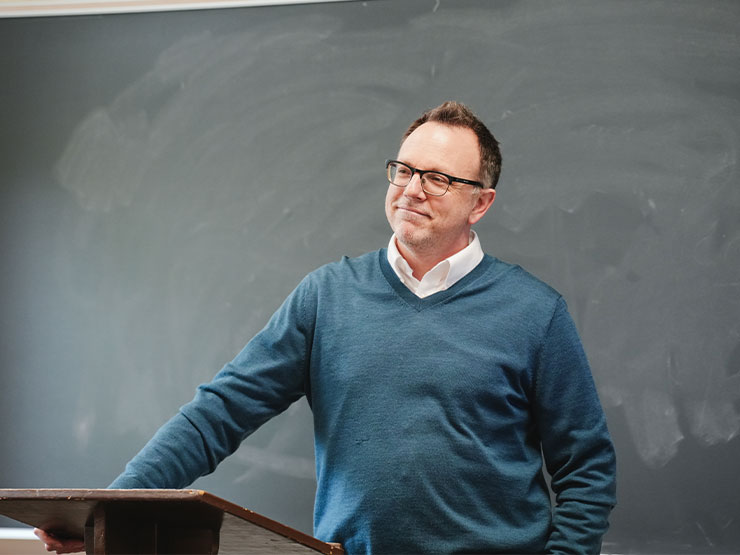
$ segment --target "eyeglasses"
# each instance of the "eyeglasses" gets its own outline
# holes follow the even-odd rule
[[[445,194],[452,183],[455,182],[466,184],[481,188],[485,188],[482,183],[452,176],[441,172],[429,170],[419,170],[397,160],[386,160],[387,179],[393,185],[400,187],[405,187],[408,185],[415,174],[419,175],[422,189],[426,194],[434,196],[441,196]]]

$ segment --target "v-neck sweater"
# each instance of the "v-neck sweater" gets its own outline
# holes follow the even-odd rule
[[[475,232],[471,230],[471,238],[469,243],[466,247],[441,261],[425,273],[420,279],[416,279],[408,262],[401,254],[396,243],[397,237],[393,234],[386,249],[387,259],[394,272],[402,282],[417,296],[422,298],[449,288],[473,269],[482,261],[484,255],[479,238]]]
[[[486,255],[477,267],[447,290],[420,299],[401,283],[382,250],[323,266],[305,277],[257,336],[211,382],[200,386],[194,399],[156,434],[111,487],[179,488],[210,472],[259,426],[305,394],[313,411],[317,484],[313,533],[321,540],[342,543],[348,553],[492,552],[509,553],[561,552],[597,553],[611,507],[615,503],[614,452],[588,364],[564,300],[557,292],[522,269]],[[542,469],[543,455],[557,500],[553,508]]]

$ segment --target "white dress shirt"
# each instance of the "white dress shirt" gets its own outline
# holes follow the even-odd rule
[[[482,261],[484,254],[478,237],[475,232],[471,230],[471,238],[467,247],[437,264],[424,275],[420,281],[416,279],[410,266],[400,253],[397,247],[395,234],[391,237],[387,251],[387,258],[392,268],[401,281],[418,297],[424,298],[438,292],[446,290],[474,269]]]

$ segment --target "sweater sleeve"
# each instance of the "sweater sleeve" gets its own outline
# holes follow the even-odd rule
[[[536,370],[535,413],[546,465],[551,477],[551,485],[556,498],[551,531],[547,546],[547,553],[575,553],[592,554],[600,552],[602,537],[608,527],[608,516],[616,501],[616,458],[604,415],[581,342],[563,299],[559,297],[540,350]]]
[[[211,382],[199,386],[193,400],[181,408],[175,416],[162,426],[144,447],[127,465],[124,472],[111,483],[110,488],[184,488],[200,476],[213,472],[220,461],[235,451],[243,440],[265,422],[283,411],[291,404],[305,394],[314,320],[306,318],[307,278],[286,300],[270,320],[264,329],[253,338],[236,358],[219,372]]]

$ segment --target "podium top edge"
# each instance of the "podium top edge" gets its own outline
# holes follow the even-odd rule
[[[180,497],[207,496],[218,497],[203,490],[187,489],[116,489],[98,488],[94,489],[78,488],[0,488],[0,498],[30,498],[35,497],[42,498],[63,498],[67,496],[78,496],[93,497],[98,496],[111,497],[123,495],[131,496],[139,498],[146,497],[160,496],[164,494]]]
[[[203,490],[179,489],[89,489],[76,488],[74,489],[54,488],[28,489],[0,489],[0,500],[20,499],[51,500],[80,500],[99,501],[116,500],[123,501],[127,500],[134,501],[151,501],[164,500],[175,501],[198,500],[209,501],[219,504],[231,504],[227,501]]]

